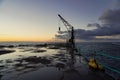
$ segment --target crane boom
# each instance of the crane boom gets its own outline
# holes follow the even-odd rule
[[[72,49],[73,48],[73,51],[75,50],[76,51],[78,50],[75,48],[75,35],[74,35],[74,27],[70,23],[68,23],[68,21],[65,20],[60,14],[58,14],[59,17],[62,20],[63,23],[67,29],[69,34],[70,32],[71,38],[69,39],[69,43],[70,43]],[[59,30],[60,30],[60,29]],[[74,53],[74,52],[73,52]]]
[[[69,23],[59,14],[58,15],[59,17],[62,21],[66,28],[67,28],[68,32],[70,32],[71,38],[70,37],[69,42],[71,45],[73,49],[75,47],[74,36],[74,27]]]
[[[69,23],[60,14],[58,14],[59,17],[69,32],[69,28],[72,29],[73,26]],[[70,27],[68,28],[68,27]]]

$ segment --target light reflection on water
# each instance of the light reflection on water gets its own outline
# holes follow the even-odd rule
[[[28,62],[22,59],[25,59],[31,57],[35,59],[36,58],[40,60],[40,57],[46,57],[51,58],[49,57],[55,55],[53,54],[58,54],[59,50],[55,49],[57,50],[53,49],[42,48],[28,47],[14,47],[16,48],[11,48],[11,50],[15,50],[15,52],[6,54],[0,55],[0,75],[4,75],[1,80],[17,80],[13,78],[15,78],[19,75],[33,70],[33,71],[42,67],[48,64],[45,63],[45,65],[40,63],[41,62],[37,62],[36,64],[36,60],[34,64],[34,61],[30,62]],[[44,52],[33,52],[36,50],[47,50]],[[7,48],[5,49],[10,49],[8,48]],[[42,60],[47,60],[45,59],[44,59]],[[33,57],[36,56],[35,58]]]
[[[43,49],[47,51],[46,52],[40,53],[35,53],[32,51],[36,48],[32,47],[27,48],[25,47],[24,49],[16,48],[12,49],[16,51],[15,52],[7,54],[0,55],[0,60],[12,59],[10,60],[12,60],[23,57],[24,55],[24,57],[35,56],[44,56],[49,55],[47,56],[55,54],[59,51],[57,50],[51,49],[41,48],[39,49]],[[31,49],[28,51],[24,51],[27,49]]]
[[[4,67],[0,67],[0,74],[4,75],[1,80],[17,80],[16,77],[18,77],[18,75],[21,75],[28,72],[35,71],[41,68],[44,68],[45,66],[51,66],[47,64],[42,64],[37,62],[36,63],[34,63],[30,61],[30,62],[26,62],[24,60],[22,60],[22,64],[25,64],[21,66],[19,63],[21,63],[21,59],[28,58],[29,57],[37,56],[35,58],[38,58],[39,59],[39,57],[47,57],[47,58],[51,58],[54,55],[59,53],[63,53],[63,52],[61,52],[61,50],[58,49],[48,49],[48,48],[36,48],[36,47],[15,47],[15,48],[9,48],[9,49],[12,49],[16,51],[12,53],[9,53],[9,54],[0,55],[0,66],[4,66]],[[110,44],[108,45],[108,44],[106,45],[106,44],[97,44],[95,43],[95,44],[83,44],[83,45],[82,44],[80,46],[83,56],[90,58],[89,57],[92,57],[91,53],[93,53],[94,49],[96,49],[96,50],[101,50],[101,49],[109,53],[110,52],[110,54],[112,54],[112,55],[119,55],[119,54],[117,54],[117,53],[119,53],[119,47],[117,47],[114,45],[114,48],[113,45]],[[33,51],[37,49],[46,50],[46,52],[40,52],[40,53],[37,53]],[[106,62],[108,64],[110,62],[110,64],[112,64],[112,65],[116,63],[113,61],[113,63],[110,61],[110,59],[107,59],[103,61]],[[57,61],[58,60],[58,57],[57,56],[54,56],[54,60],[56,60]],[[92,52],[89,51],[87,51],[87,49],[93,50]],[[101,57],[99,55],[98,58],[100,58],[101,59]],[[116,52],[116,54],[113,54],[114,52]],[[118,49],[118,52],[116,52],[117,50],[116,49]],[[63,57],[61,56],[61,60]],[[14,65],[19,64],[17,66]],[[118,68],[120,69],[119,67],[120,67],[120,66],[117,67]],[[56,68],[54,68],[54,70],[56,70]],[[113,66],[116,67],[116,65]],[[113,73],[110,73],[110,74],[113,74]],[[1,60],[3,60],[2,62]],[[112,49],[114,49],[112,50]],[[26,67],[28,67],[26,68]],[[24,78],[22,77],[22,78]],[[8,49],[8,48],[7,48]],[[113,52],[113,53],[112,52]],[[52,68],[53,69],[53,68]],[[19,80],[19,79],[18,79]]]

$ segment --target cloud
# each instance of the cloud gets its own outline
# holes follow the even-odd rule
[[[88,24],[87,27],[101,27],[100,24],[96,23],[92,23],[94,24]]]
[[[109,23],[101,25],[96,23],[90,24],[88,24],[89,27],[93,27],[92,26],[96,27],[96,29],[90,30],[79,29],[75,29],[75,37],[76,39],[87,40],[112,40],[110,41],[115,40],[120,40],[120,38],[119,34],[120,36],[120,24],[119,26],[120,20],[118,24],[117,23],[115,24],[111,24],[112,22],[108,24]],[[66,39],[67,35],[66,35],[64,30],[64,34],[60,35],[56,35],[56,37],[60,39],[61,38],[62,39]],[[96,38],[96,36],[113,36],[112,38],[106,38],[108,37],[104,38]],[[113,37],[115,36],[119,36],[119,37],[115,38],[117,37]],[[104,19],[107,21],[107,20],[105,17]],[[108,20],[109,22],[109,19]]]
[[[105,11],[102,16],[100,16],[99,20],[100,20],[102,24],[101,25],[97,23],[89,24],[88,23],[88,27],[96,27],[96,29],[90,30],[83,30],[81,29],[75,30],[77,36],[75,37],[79,39],[89,40],[93,39],[91,40],[98,40],[96,37],[97,36],[113,36],[113,37],[112,39],[108,39],[108,40],[112,40],[117,39],[115,38],[114,37],[115,36],[120,35],[120,9],[116,9],[114,10],[108,9],[110,10]],[[103,39],[104,39],[106,38],[102,38],[100,39],[99,37],[99,40]],[[118,39],[120,40],[120,37],[117,38]]]
[[[98,19],[102,21],[102,23],[109,24],[119,24],[120,26],[120,9],[114,10],[109,9],[109,11],[108,9],[105,13],[104,11],[103,15]]]
[[[58,39],[65,39],[68,38],[64,35],[61,35],[57,34],[54,36]]]
[[[96,27],[96,29],[91,30],[77,29],[75,31],[75,37],[76,39],[85,40],[111,40],[109,41],[116,40],[120,40],[120,9],[116,9],[118,10],[108,10],[105,12],[104,12],[102,16],[100,16],[99,20],[100,20],[102,24],[95,23],[91,24],[88,24],[87,27]],[[56,37],[62,38],[60,39],[64,39],[66,38],[66,34],[62,35],[64,34],[57,36]],[[112,36],[111,38],[105,37],[103,38],[100,36]],[[98,36],[102,38],[97,38],[96,36]],[[116,35],[117,37],[117,38],[115,37]]]

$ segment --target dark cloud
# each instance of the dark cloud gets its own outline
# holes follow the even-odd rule
[[[75,30],[77,36],[76,37],[76,38],[81,39],[86,39],[84,40],[89,39],[97,39],[96,36],[113,36],[114,37],[116,35],[120,35],[120,9],[116,9],[118,10],[108,10],[105,12],[103,14],[99,19],[102,23],[102,25],[98,24],[99,23],[88,24],[88,27],[96,27],[96,29],[90,30],[83,30],[81,29]]]
[[[120,24],[120,9],[116,9],[118,10],[108,10],[105,12],[103,14],[99,19],[100,20],[104,23],[107,24]]]
[[[118,37],[117,39],[111,38],[113,39],[108,38],[110,39],[104,38],[100,39],[99,37],[99,39],[95,37],[98,36],[113,36],[113,37],[117,35],[120,35],[120,25],[116,24],[104,24],[102,25],[96,25],[97,28],[92,30],[77,29],[75,31],[75,37],[76,39],[87,40],[112,40],[110,41],[115,40],[120,40],[120,37]],[[63,35],[56,35],[56,37],[60,39],[61,38],[62,39],[66,39],[67,35],[65,34],[61,34]],[[90,26],[92,27],[92,23]]]
[[[101,27],[100,24],[96,23],[92,23],[94,24],[88,24],[87,27]]]
[[[99,17],[99,19],[101,22],[101,24],[95,23],[86,25],[88,26],[86,27],[96,27],[96,29],[91,30],[77,29],[75,31],[75,37],[76,39],[85,40],[103,40],[108,41],[106,40],[113,41],[115,40],[118,41],[120,40],[120,8],[116,9],[110,9],[106,11],[102,14],[103,15]],[[96,36],[100,36],[98,37],[105,36],[113,36],[110,38],[105,37],[103,38],[96,38]],[[59,34],[59,39],[61,36],[63,40],[64,39],[66,35],[67,34],[60,36]],[[119,2],[120,5],[120,0],[118,0]],[[117,38],[115,37],[116,35],[117,37]]]
[[[98,29],[90,30],[85,30],[79,29],[75,30],[75,34],[77,39],[91,40],[96,39],[97,41],[96,36],[111,36],[120,35],[120,26],[112,25],[103,25],[103,26],[96,28]]]

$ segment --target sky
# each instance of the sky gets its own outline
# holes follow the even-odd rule
[[[75,29],[76,39],[80,40],[81,41],[119,41],[120,39],[120,30],[119,26],[120,22],[120,15],[118,15],[120,12],[120,0],[0,0],[0,41],[39,41],[44,42],[49,41],[53,41],[56,33],[57,33],[58,29],[58,28],[60,25],[62,30],[66,30],[65,28],[59,20],[57,14],[61,14],[69,23],[73,25]],[[57,38],[59,38],[58,35]]]

